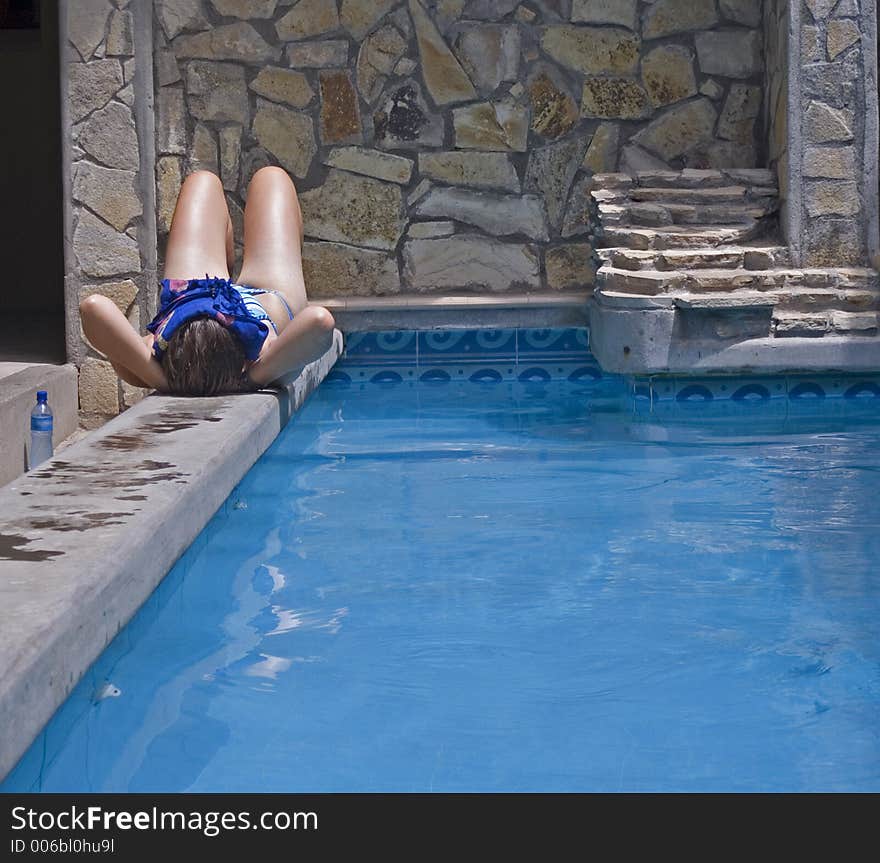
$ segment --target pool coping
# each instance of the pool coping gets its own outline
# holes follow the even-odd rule
[[[101,652],[131,618],[288,421],[330,371],[343,349],[342,333],[336,329],[330,350],[279,389],[229,397],[187,398],[152,395],[69,448],[44,466],[0,488],[0,728],[0,780],[6,776]]]

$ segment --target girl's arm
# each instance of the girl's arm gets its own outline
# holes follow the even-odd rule
[[[135,386],[167,391],[167,382],[160,363],[153,357],[151,349],[152,336],[140,337],[113,301],[101,295],[92,295],[81,302],[80,307],[83,330],[90,343],[99,351],[107,356],[120,378],[126,382]]]
[[[332,335],[335,323],[329,311],[323,307],[311,306],[300,311],[275,339],[265,345],[260,355],[248,369],[248,375],[252,383],[258,386],[263,386],[292,372],[298,370],[319,357],[328,350],[332,342]]]

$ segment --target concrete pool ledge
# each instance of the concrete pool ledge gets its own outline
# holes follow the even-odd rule
[[[342,352],[342,335],[337,329],[331,349],[282,389],[227,397],[201,398],[149,397],[63,452],[61,456],[0,489],[0,729],[0,780],[11,769],[104,648],[126,624],[307,397],[320,384]]]

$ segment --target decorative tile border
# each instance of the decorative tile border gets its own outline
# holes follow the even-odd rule
[[[346,352],[329,376],[327,381],[394,383],[416,380],[423,383],[446,383],[459,380],[493,383],[508,381],[539,382],[554,380],[593,381],[605,376],[589,349],[587,328],[558,328],[554,329],[435,330],[365,333],[353,333],[347,336]]]
[[[693,404],[726,401],[746,403],[758,403],[778,399],[803,402],[837,398],[876,402],[880,405],[880,372],[873,374],[856,374],[852,375],[828,374],[757,376],[667,377],[632,378],[631,391],[634,399],[654,402],[676,402],[680,404]]]
[[[589,348],[589,332],[585,327],[536,329],[495,329],[358,332],[347,335],[345,352],[326,380],[346,382],[399,384],[403,382],[444,384],[454,381],[539,383],[560,380],[592,382],[619,378],[603,372]],[[835,374],[630,377],[627,381],[634,402],[651,405],[667,402],[693,406],[728,402],[746,407],[779,399],[804,404],[833,397],[880,404],[880,372],[872,374]]]

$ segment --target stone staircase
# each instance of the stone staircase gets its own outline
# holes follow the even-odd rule
[[[788,249],[778,241],[778,191],[773,173],[763,169],[655,171],[626,174],[596,174],[591,193],[599,227],[596,238],[599,266],[591,312],[596,345],[609,356],[598,357],[610,371],[669,372],[693,371],[693,364],[734,344],[752,340],[777,340],[797,338],[877,337],[880,284],[875,270],[854,268],[808,269],[792,266]],[[666,350],[657,344],[631,345],[640,338],[656,342],[669,338]],[[662,323],[643,316],[661,313]],[[629,327],[622,326],[623,314],[629,312]]]

